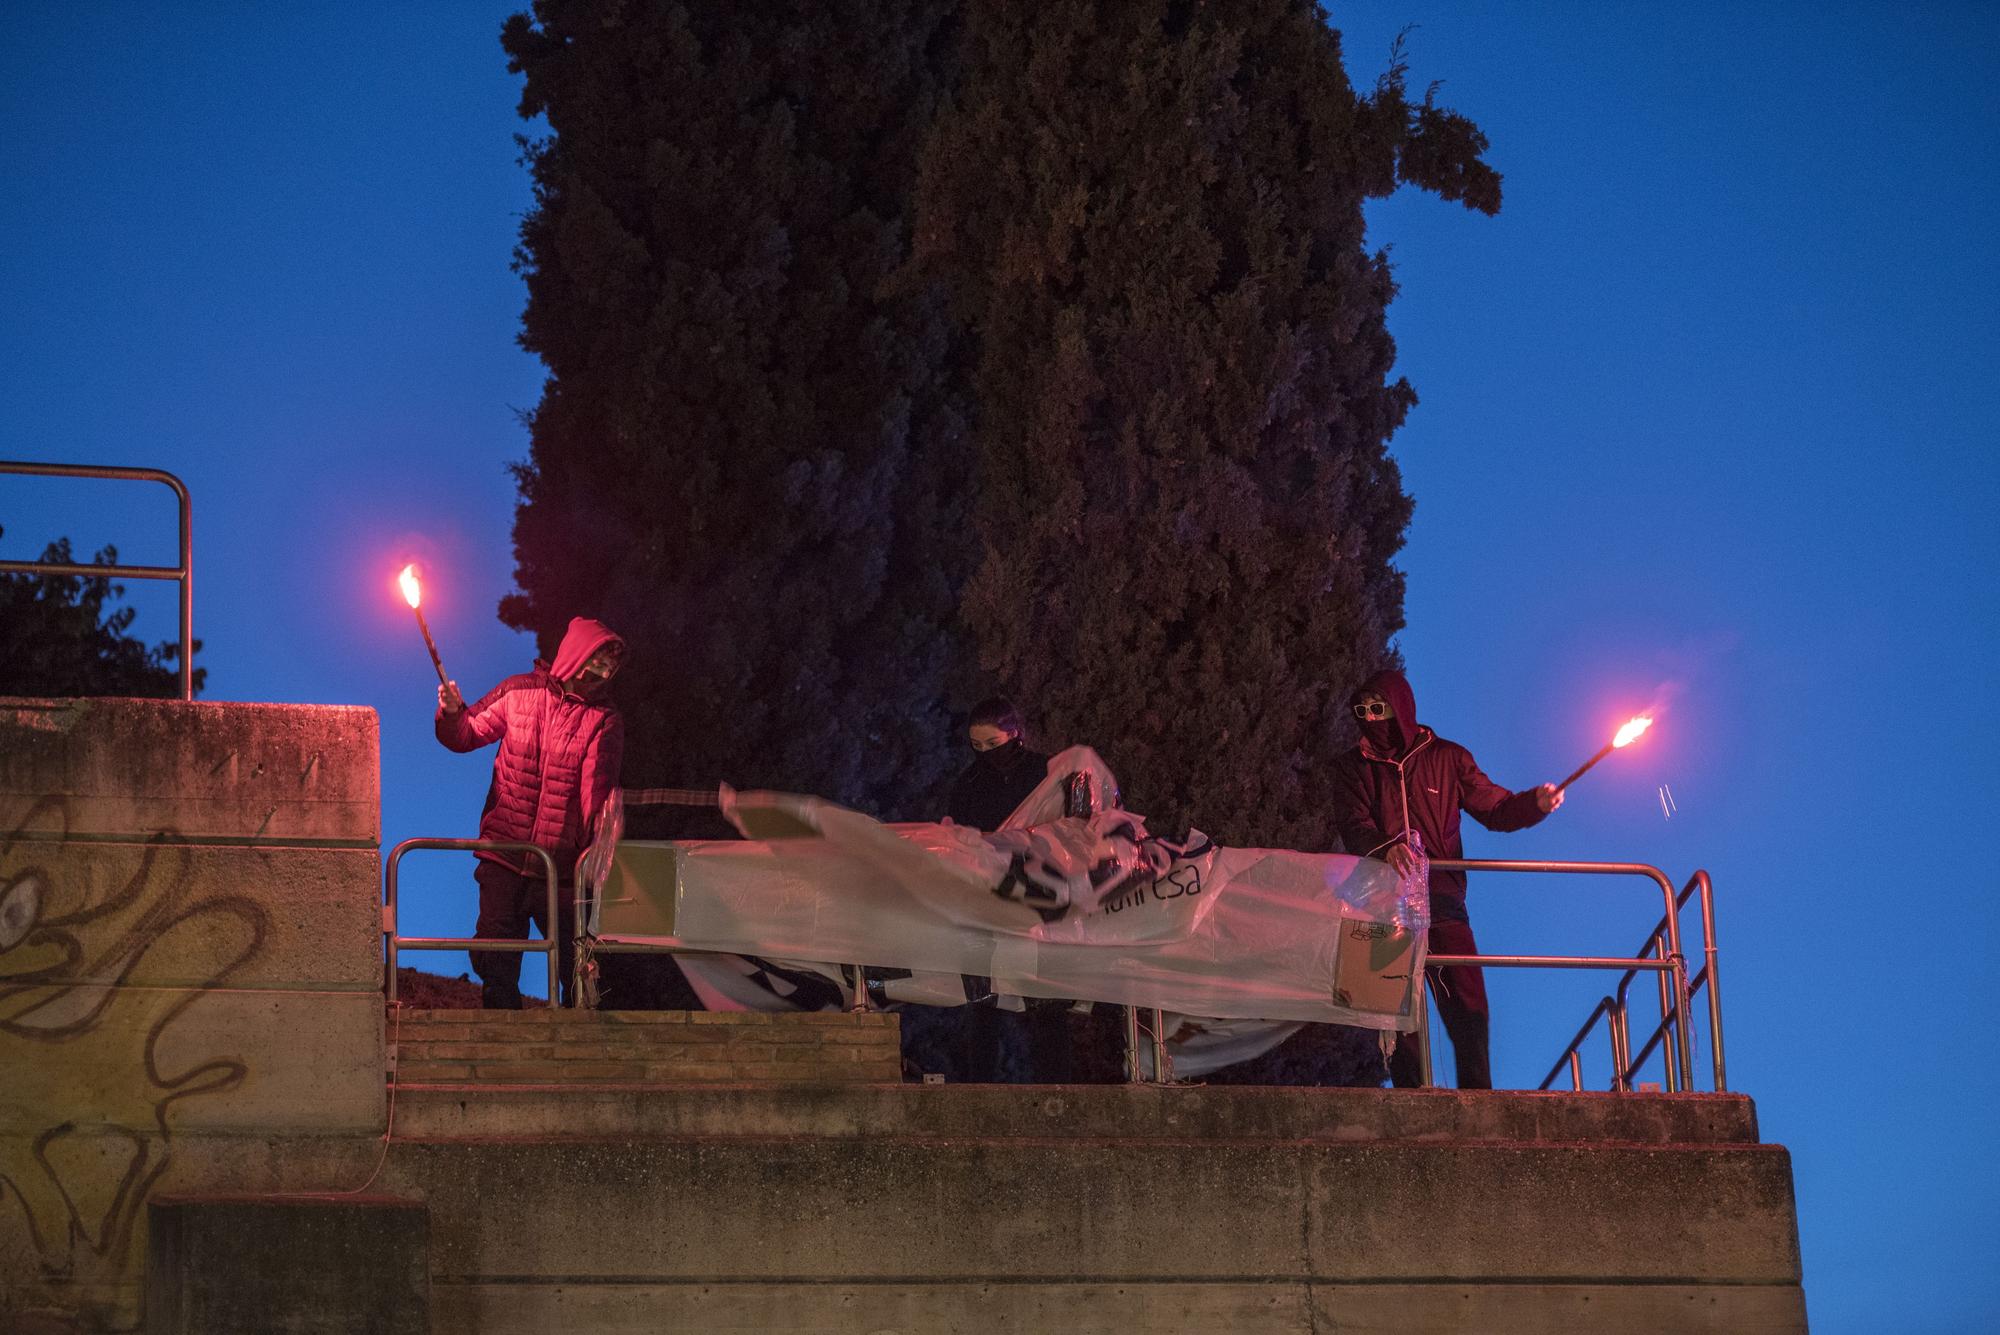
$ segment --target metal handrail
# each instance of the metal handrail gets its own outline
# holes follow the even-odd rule
[[[112,565],[47,562],[0,561],[0,572],[47,576],[68,576],[173,580],[179,583],[179,673],[182,700],[193,699],[192,658],[192,556],[191,498],[185,484],[173,474],[158,469],[92,465],[72,465],[0,460],[0,473],[26,475],[152,481],[171,487],[178,499],[180,563],[177,567]]]
[[[1584,1039],[1591,1031],[1600,1017],[1612,1011],[1618,1003],[1610,996],[1604,996],[1598,1003],[1549,1072],[1537,1086],[1537,1090],[1546,1090],[1566,1064],[1571,1072],[1573,1090],[1581,1091],[1581,1078],[1579,1048]]]
[[[558,873],[552,856],[543,847],[525,842],[432,838],[405,839],[391,850],[385,866],[382,929],[385,939],[385,996],[391,1004],[398,998],[398,958],[400,950],[468,950],[546,954],[550,1006],[559,1006],[559,922]],[[403,938],[399,931],[398,865],[406,853],[418,850],[531,852],[538,856],[543,866],[547,888],[547,935],[540,939],[434,938]],[[572,992],[573,1002],[581,996],[579,987]]]
[[[1664,1016],[1661,1023],[1653,1030],[1636,1058],[1630,1058],[1619,1070],[1617,1079],[1628,1088],[1631,1077],[1636,1075],[1659,1045],[1668,1025],[1668,1019]],[[1691,980],[1690,989],[1691,994],[1702,990],[1709,980],[1706,968],[1696,973]],[[1629,1035],[1625,1040],[1628,1055],[1629,1051]],[[1725,1088],[1719,1085],[1717,1092],[1725,1092]]]
[[[1684,1020],[1691,995],[1681,946],[1674,886],[1662,871],[1648,864],[1568,861],[1446,859],[1430,859],[1430,867],[1447,870],[1620,875],[1636,875],[1652,881],[1661,889],[1666,911],[1654,935],[1665,934],[1664,948],[1656,958],[1560,956],[1430,955],[1428,965],[1438,966],[1624,969],[1627,981],[1641,971],[1656,972],[1663,997],[1663,1032],[1670,1026],[1676,1040],[1668,1059],[1668,1089],[1677,1092],[1692,1063],[1691,1044]],[[1417,1039],[1423,1081],[1428,1086],[1432,1081],[1427,1012],[1422,987],[1418,989]],[[1598,1017],[1596,1012],[1557,1062],[1558,1072]],[[1706,944],[1709,961],[1714,959],[1712,903],[1705,914]],[[1713,1031],[1718,1089],[1722,1074],[1719,1026]],[[1712,1014],[1719,1023],[1719,1000],[1711,995]],[[1705,873],[1696,873],[1701,886],[1709,886]]]
[[[1688,982],[1687,999],[1707,988],[1714,1089],[1725,1093],[1727,1084],[1712,879],[1705,870],[1697,870],[1675,898],[1671,913],[1676,919],[1691,895],[1699,894],[1702,922],[1704,965]],[[1631,1082],[1671,1026],[1684,1029],[1685,1010],[1662,990],[1662,1022],[1652,1031],[1638,1057],[1632,1058],[1627,993],[1637,973],[1629,971],[1620,981],[1608,1008],[1614,1063],[1612,1089],[1622,1092],[1629,1091]],[[1669,1086],[1692,1084],[1692,1066],[1684,1061],[1677,1065],[1675,1049],[1668,1048],[1665,1055]],[[1660,921],[1648,937],[1640,953],[1663,951],[1667,920]],[[1557,1063],[1558,1070],[1566,1057],[1578,1049],[1605,1006],[1602,1002]],[[1553,1078],[1554,1069],[1539,1087],[1546,1089]]]

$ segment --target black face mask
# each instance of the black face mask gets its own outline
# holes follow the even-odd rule
[[[1000,745],[975,754],[975,763],[988,768],[999,769],[1009,768],[1018,759],[1024,748],[1020,739],[1015,737]]]
[[[1362,735],[1375,750],[1383,754],[1394,755],[1401,751],[1402,742],[1397,720],[1390,718],[1362,721],[1360,728]]]

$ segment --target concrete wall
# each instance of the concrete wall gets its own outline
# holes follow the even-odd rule
[[[122,700],[0,700],[0,1311],[50,1327],[119,1328],[136,1320],[147,1196],[209,1180],[221,1162],[249,1158],[260,1186],[352,1170],[384,1127],[379,931],[379,768],[376,718],[370,709]],[[294,1156],[273,1148],[301,1137],[325,1144]]]
[[[516,1091],[504,1097],[505,1138],[463,1091],[412,1097],[382,1180],[385,1188],[430,1202],[434,1330],[442,1332],[635,1331],[1338,1331],[1804,1331],[1789,1155],[1757,1141],[1749,1100],[1738,1097],[1411,1093],[1394,1091],[1110,1088],[1045,1090],[903,1087],[870,1091]]]

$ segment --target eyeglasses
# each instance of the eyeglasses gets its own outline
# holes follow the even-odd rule
[[[1352,709],[1355,716],[1362,720],[1373,720],[1392,717],[1391,707],[1384,701],[1368,701],[1354,705]]]

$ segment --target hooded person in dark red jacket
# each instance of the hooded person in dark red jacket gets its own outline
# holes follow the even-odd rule
[[[1489,780],[1464,746],[1441,738],[1417,721],[1413,692],[1402,673],[1386,669],[1368,678],[1348,700],[1363,734],[1358,745],[1338,759],[1333,772],[1334,822],[1347,852],[1382,859],[1405,874],[1416,862],[1407,831],[1416,830],[1426,857],[1462,860],[1461,810],[1496,832],[1531,827],[1561,805],[1562,796],[1552,783],[1514,793]],[[1454,1048],[1459,1089],[1491,1088],[1487,1001],[1481,968],[1456,966],[1428,970],[1431,991]],[[1427,948],[1436,954],[1478,954],[1467,911],[1465,872],[1432,868],[1429,877],[1431,924]],[[1420,1084],[1420,1064],[1413,1035],[1403,1035],[1390,1062],[1391,1079],[1398,1088]]]
[[[566,997],[572,985],[575,864],[588,845],[599,813],[619,779],[623,744],[623,720],[602,693],[625,655],[624,641],[600,622],[576,617],[570,623],[552,663],[537,661],[533,672],[509,677],[468,709],[455,682],[440,687],[435,729],[439,741],[452,750],[465,753],[498,741],[493,777],[478,833],[482,840],[531,843],[551,853],[561,879],[558,923],[547,923],[547,890],[540,859],[525,853],[481,851],[475,877],[481,892],[475,937],[524,940],[531,921],[544,937],[558,936],[561,986]],[[518,952],[474,951],[471,956],[486,1008],[519,1009],[521,956]]]

